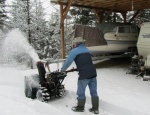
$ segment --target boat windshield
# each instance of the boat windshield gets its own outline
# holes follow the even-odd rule
[[[130,33],[130,27],[118,27],[118,32],[121,33]]]
[[[131,27],[132,34],[133,33],[137,33],[137,28],[135,27]]]
[[[117,32],[117,27],[116,27],[112,30],[110,31],[112,32]]]

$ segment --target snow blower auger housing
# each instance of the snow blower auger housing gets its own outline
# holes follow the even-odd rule
[[[67,75],[68,72],[78,71],[76,70],[78,69],[71,69],[71,70],[64,72],[55,71],[50,73],[50,72],[47,73],[44,67],[44,63],[40,62],[38,62],[37,65],[38,70],[39,74],[39,75],[25,76],[25,93],[26,97],[34,99],[35,98],[36,98],[41,101],[43,102],[47,102],[49,100],[53,97],[59,97],[63,96],[65,92],[65,88],[63,84],[62,83],[64,79]]]

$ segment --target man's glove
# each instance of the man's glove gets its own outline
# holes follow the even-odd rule
[[[66,75],[67,73],[65,71],[61,71],[61,75]]]

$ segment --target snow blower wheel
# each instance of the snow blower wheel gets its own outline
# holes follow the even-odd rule
[[[38,90],[36,94],[36,96],[39,101],[46,102],[50,99],[50,95],[47,89],[43,87],[42,87],[39,89]]]

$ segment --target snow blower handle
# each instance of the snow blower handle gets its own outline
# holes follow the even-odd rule
[[[78,71],[77,68],[73,68],[64,72],[68,73],[71,72]]]

